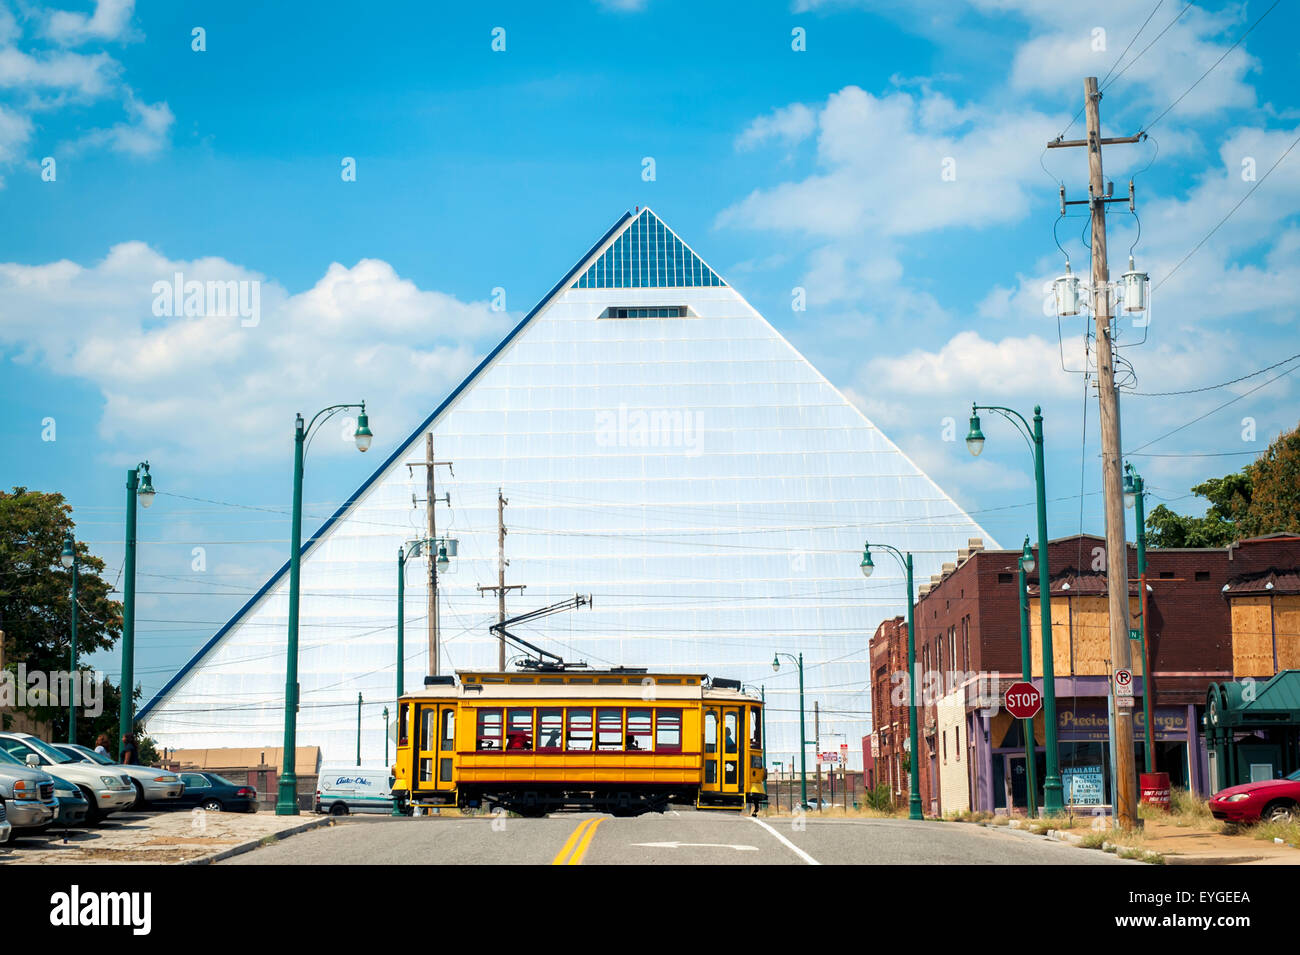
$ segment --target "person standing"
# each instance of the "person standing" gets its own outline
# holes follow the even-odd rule
[[[138,764],[138,750],[132,734],[124,734],[122,738],[122,747],[119,762],[125,765],[133,765]]]
[[[99,754],[107,756],[110,755],[107,749],[108,736],[102,733],[97,736],[95,743],[94,751]]]

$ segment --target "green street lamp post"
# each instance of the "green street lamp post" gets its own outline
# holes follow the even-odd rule
[[[1126,462],[1123,491],[1126,505],[1135,508],[1137,556],[1137,567],[1139,578],[1139,635],[1143,669],[1143,701],[1145,728],[1145,765],[1147,774],[1155,771],[1152,713],[1151,663],[1147,651],[1147,594],[1146,571],[1147,567],[1144,500],[1146,494],[1142,477]]]
[[[123,598],[122,653],[119,716],[119,759],[124,741],[133,732],[134,646],[135,579],[137,538],[136,523],[136,500],[147,509],[152,503],[156,493],[153,487],[149,464],[146,460],[127,472],[127,504],[125,554],[123,577]]]
[[[363,699],[362,694],[359,690],[357,704],[357,747],[356,766],[361,767],[361,747],[362,725],[362,709]]]
[[[804,671],[801,651],[797,656],[779,652],[774,655],[772,666],[774,671],[780,671],[780,657],[784,656],[797,664],[799,681],[800,744],[801,806],[807,806],[806,736],[804,689]]]
[[[77,684],[72,681],[78,681],[78,653],[77,640],[78,618],[78,562],[76,558],[76,546],[73,534],[70,529],[65,536],[65,540],[60,559],[62,566],[71,570],[70,653],[68,720],[68,743],[76,743],[76,716],[74,702],[77,695],[70,689]]]
[[[906,574],[907,608],[907,657],[908,669],[910,773],[909,820],[924,820],[920,793],[919,736],[917,705],[917,675],[915,646],[913,558],[911,552],[905,553],[888,544],[877,544],[876,546],[892,554],[904,569]],[[860,567],[864,576],[870,577],[875,567],[870,552],[872,544],[864,543],[864,552]]]
[[[996,412],[1022,430],[1022,434],[1032,442],[1035,473],[1038,550],[1037,564],[1040,596],[1040,620],[1043,666],[1043,683],[1046,759],[1046,775],[1044,787],[1044,809],[1048,816],[1059,815],[1063,808],[1062,787],[1059,769],[1058,736],[1053,652],[1052,645],[1044,455],[1043,418],[1040,406],[1035,406],[1032,428],[1022,415],[1009,408],[973,404],[969,432],[965,442],[972,456],[978,456],[983,449],[985,438],[981,431],[978,412],[982,410]]]
[[[383,709],[383,714],[385,728],[384,731],[384,765],[388,767],[389,757],[388,739],[389,729],[389,710],[386,705]]]
[[[303,472],[306,441],[319,420],[321,425],[343,409],[360,408],[354,438],[358,451],[365,452],[369,448],[373,437],[365,410],[365,403],[339,404],[322,409],[305,426],[302,414],[296,415],[293,502],[291,530],[290,576],[283,754],[283,770],[279,780],[276,815],[298,815],[295,757],[298,693],[299,599]]]
[[[1034,570],[1036,561],[1027,535],[1018,561],[1018,598],[1020,625],[1022,680],[1028,684],[1032,679],[1032,665],[1030,643],[1029,610],[1026,575]],[[1035,817],[1037,813],[1036,754],[1032,719],[1022,720],[1025,741],[1028,809],[1030,817]]]

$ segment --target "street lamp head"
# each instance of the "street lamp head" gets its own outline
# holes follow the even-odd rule
[[[1022,567],[1026,573],[1032,573],[1036,566],[1033,550],[1030,545],[1029,537],[1026,536],[1023,546],[1020,561]]]
[[[365,412],[363,403],[361,412],[358,416],[356,429],[354,437],[358,450],[364,453],[371,445],[373,435],[368,424],[368,416]]]
[[[146,508],[150,507],[156,494],[149,471],[149,466],[148,462],[144,462],[141,466],[143,473],[137,493],[138,498],[141,504]]]
[[[780,667],[779,658],[775,653],[772,663],[772,667],[774,671],[779,671]]]
[[[437,568],[439,572],[445,572],[449,564],[446,546],[443,544],[439,546],[436,559]]]
[[[970,430],[966,438],[966,445],[972,456],[978,457],[981,453],[984,447],[985,439],[980,427],[980,419],[973,406],[970,421]]]
[[[65,540],[60,559],[62,566],[71,569],[75,562],[75,554],[73,538],[70,530],[65,536]]]
[[[869,578],[872,574],[874,569],[874,564],[871,557],[869,549],[869,544],[864,544],[864,552],[860,567],[864,576]]]

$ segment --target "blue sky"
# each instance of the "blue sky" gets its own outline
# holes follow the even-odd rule
[[[1098,3],[1078,12],[1044,0],[755,3],[739,8],[653,0],[555,5],[487,3],[469,12],[426,5],[317,4],[309,18],[290,7],[100,1],[53,8],[0,0],[0,395],[5,403],[0,483],[62,491],[75,506],[81,539],[119,568],[124,468],[149,457],[162,495],[142,520],[139,674],[148,696],[285,558],[294,411],[366,397],[377,447],[362,459],[340,439],[312,450],[307,524],[324,517],[627,208],[648,204],[1007,547],[1032,526],[1033,477],[1022,441],[987,417],[988,451],[972,462],[960,443],[970,400],[1046,409],[1052,535],[1102,531],[1095,395],[1060,363],[1082,363],[1081,321],[1058,322],[1043,311],[1044,284],[1063,269],[1053,236],[1059,180],[1074,199],[1087,194],[1083,150],[1043,150],[1081,108],[1083,76],[1107,76],[1102,119],[1107,135],[1152,134],[1142,145],[1109,147],[1104,162],[1120,193],[1135,173],[1141,233],[1132,253],[1156,286],[1146,344],[1124,350],[1141,393],[1187,390],[1235,379],[1300,352],[1293,307],[1300,284],[1300,148],[1290,154],[1185,264],[1175,268],[1300,136],[1295,4]],[[1161,457],[1135,457],[1157,497],[1199,513],[1190,485],[1240,466],[1298,417],[1292,376],[1258,388],[1295,362],[1227,388],[1187,396],[1123,398],[1124,447]],[[258,324],[213,318],[190,321],[153,314],[152,284],[179,271],[188,278],[261,282]],[[1123,272],[1137,222],[1118,204],[1109,224],[1113,274]],[[1066,218],[1056,231],[1077,272],[1088,271],[1081,218]],[[489,307],[496,287],[505,289],[506,313]],[[807,310],[791,309],[794,288],[806,289]],[[356,181],[341,178],[344,157],[356,159]],[[194,571],[193,547],[205,547],[206,569]],[[205,51],[192,50],[194,27],[204,29]]]

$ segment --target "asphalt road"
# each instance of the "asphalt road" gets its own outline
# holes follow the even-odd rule
[[[274,864],[720,864],[729,865],[892,864],[965,865],[969,864],[1054,865],[1133,864],[1107,854],[1012,831],[958,823],[917,822],[889,819],[809,819],[800,827],[789,818],[755,819],[726,812],[685,810],[622,819],[595,813],[560,814],[540,819],[475,817],[432,817],[401,819],[353,815],[333,826],[304,833],[229,859],[222,864],[245,865]]]

